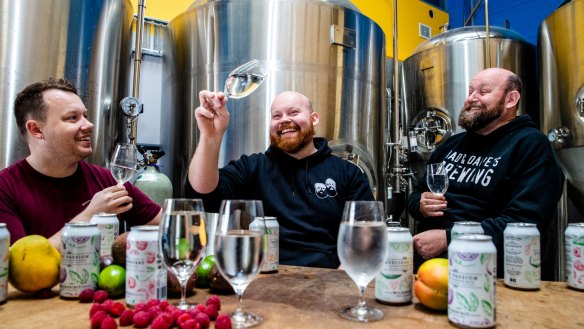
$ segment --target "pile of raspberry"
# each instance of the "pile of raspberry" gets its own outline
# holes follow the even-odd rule
[[[119,327],[132,326],[138,328],[147,328],[149,325],[151,329],[168,329],[176,327],[183,329],[208,329],[211,321],[215,321],[215,329],[231,329],[231,320],[227,314],[218,315],[221,305],[220,297],[212,295],[207,298],[205,305],[199,303],[196,307],[186,311],[179,309],[165,300],[163,301],[152,299],[144,303],[139,303],[134,306],[134,309],[126,308],[123,303],[109,299],[107,292],[98,290],[93,293],[90,302],[93,301],[89,314],[91,327],[93,329],[118,329],[118,324],[115,318],[119,318]],[[88,302],[88,296],[83,296],[85,297],[79,301],[84,302]]]

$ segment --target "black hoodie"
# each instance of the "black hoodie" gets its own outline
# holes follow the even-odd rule
[[[547,138],[536,127],[535,123],[526,115],[522,115],[485,136],[470,132],[458,134],[446,140],[431,156],[428,163],[444,162],[449,173],[449,186],[445,195],[449,208],[443,217],[424,218],[419,211],[420,194],[428,190],[425,175],[421,178],[408,200],[408,211],[418,222],[418,232],[434,229],[446,229],[448,241],[450,243],[450,230],[455,221],[478,221],[487,235],[491,236],[497,249],[498,259],[497,265],[499,276],[503,275],[503,232],[509,222],[535,223],[540,231],[542,257],[545,250],[548,233],[553,215],[562,192],[564,175]]]
[[[217,212],[223,199],[257,199],[263,201],[265,216],[276,216],[280,227],[280,264],[335,268],[340,265],[336,248],[338,231],[345,201],[352,200],[374,200],[367,178],[358,167],[351,163],[335,156],[324,138],[315,138],[314,142],[317,152],[305,158],[298,160],[273,147],[269,147],[266,152],[242,156],[238,161],[232,161],[220,171],[219,186],[210,194],[200,194],[193,190],[187,179],[186,190],[187,196],[203,198],[206,211]]]

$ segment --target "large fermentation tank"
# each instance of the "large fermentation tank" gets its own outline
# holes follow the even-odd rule
[[[570,214],[570,218],[581,218],[584,213],[584,137],[584,24],[584,0],[576,0],[563,5],[544,20],[540,25],[538,43],[540,63],[540,71],[542,131],[547,134],[556,149],[556,153],[566,173],[569,199],[580,213]]]
[[[326,136],[336,154],[344,157],[359,165],[368,176],[373,187],[378,189],[383,165],[382,129],[385,101],[385,35],[377,24],[362,14],[349,1],[285,0],[231,0],[215,1],[196,1],[189,9],[169,23],[170,46],[165,59],[169,67],[165,85],[172,90],[164,93],[173,96],[170,101],[169,120],[163,123],[162,132],[163,148],[172,152],[168,158],[176,163],[170,172],[177,194],[185,183],[188,164],[198,141],[198,132],[192,111],[199,105],[198,92],[203,89],[222,90],[225,79],[233,68],[254,58],[258,59],[269,72],[266,81],[252,95],[242,99],[230,99],[227,105],[230,112],[230,125],[225,135],[219,159],[219,167],[244,154],[265,151],[269,145],[270,104],[276,95],[284,90],[294,90],[305,94],[312,102],[314,110],[320,114],[320,122],[316,128],[318,136]]]
[[[486,52],[487,35],[485,26],[470,26],[451,30],[436,36],[419,45],[411,56],[403,62],[403,96],[405,112],[405,133],[414,132],[417,142],[417,152],[410,152],[409,162],[417,173],[424,173],[423,165],[437,145],[450,136],[463,131],[458,125],[458,118],[472,78],[477,72],[488,67]],[[490,29],[488,41],[490,46],[490,66],[504,68],[514,72],[522,79],[523,87],[518,113],[528,113],[538,123],[539,117],[536,76],[535,47],[514,31],[492,26]]]
[[[28,84],[51,77],[64,77],[72,81],[78,89],[81,97],[89,111],[89,119],[95,125],[93,133],[93,146],[94,152],[89,161],[99,164],[105,164],[112,144],[118,137],[118,105],[121,92],[126,84],[131,28],[133,17],[133,10],[130,0],[0,0],[0,77],[1,81],[0,96],[0,167],[4,168],[19,159],[28,155],[28,149],[16,126],[13,111],[13,102],[18,92]]]

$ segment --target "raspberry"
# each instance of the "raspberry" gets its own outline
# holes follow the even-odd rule
[[[165,310],[165,313],[170,314],[173,319],[174,322],[177,322],[178,318],[183,314],[186,314],[186,312],[178,309],[169,310],[170,306]]]
[[[161,310],[165,311],[168,306],[170,305],[168,301],[166,300],[162,300],[164,301],[160,301],[159,305],[157,306],[159,306]]]
[[[158,316],[152,321],[151,325],[151,329],[170,329],[172,325],[166,321],[162,315],[159,315],[161,316]]]
[[[80,293],[78,298],[81,303],[89,303],[93,301],[94,294],[94,290],[90,288],[89,288],[80,292]]]
[[[116,322],[113,318],[108,316],[109,317],[104,318],[102,322],[101,321],[101,325],[100,329],[117,329],[118,327],[117,323]]]
[[[196,309],[200,311],[201,312],[205,312],[205,310],[206,306],[202,304],[197,304],[196,307]]]
[[[179,325],[179,328],[184,329],[201,329],[200,325],[194,319],[190,319]]]
[[[209,327],[210,323],[210,319],[209,318],[205,313],[198,313],[195,319],[202,329],[210,328]]]
[[[186,311],[191,317],[191,318],[196,319],[197,314],[202,313],[201,311],[196,308],[192,308]]]
[[[180,314],[176,320],[177,325],[183,324],[185,322],[193,319],[190,314],[189,314],[185,312],[185,313]]]
[[[217,315],[218,317],[218,312],[217,308],[215,304],[210,304],[206,306],[205,310],[205,314],[212,320],[216,319]]]
[[[151,299],[146,302],[148,303],[146,303],[149,308],[154,306],[158,306],[160,303],[160,301],[156,299]]]
[[[149,314],[150,320],[151,321],[152,321],[162,312],[158,306],[153,306],[149,308],[147,312]]]
[[[98,290],[94,292],[93,299],[94,302],[101,303],[105,302],[109,297],[109,294],[104,290]]]
[[[134,305],[134,310],[135,312],[142,311],[147,311],[149,307],[144,303],[136,303],[138,304]]]
[[[90,320],[91,328],[94,329],[100,329],[102,321],[107,317],[107,313],[104,311],[100,311],[102,310],[95,312],[96,313],[92,315]]]
[[[217,310],[220,310],[221,308],[221,302],[219,296],[215,295],[212,295],[208,297],[206,301],[206,305],[214,304],[215,305]]]
[[[120,302],[114,302],[110,304],[112,305],[107,306],[106,309],[109,315],[110,315],[113,317],[119,317],[124,311],[126,309],[124,305]]]
[[[93,317],[94,314],[99,311],[104,311],[104,313],[106,312],[106,308],[101,304],[97,303],[93,303],[91,307],[89,312],[89,316],[90,318]]]
[[[134,311],[130,309],[125,309],[122,313],[119,320],[120,326],[128,326],[133,324],[133,321]]]
[[[139,311],[134,314],[132,320],[136,328],[147,328],[150,323],[150,318],[147,312],[143,311]]]
[[[231,320],[229,316],[225,314],[218,316],[215,322],[215,329],[231,329],[232,327],[232,325]]]

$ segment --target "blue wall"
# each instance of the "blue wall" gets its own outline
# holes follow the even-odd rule
[[[538,28],[542,21],[559,7],[566,0],[489,0],[489,22],[491,26],[508,27],[517,32],[527,39],[530,43],[537,44],[537,40]],[[463,26],[465,19],[469,16],[471,9],[471,1],[474,5],[479,0],[446,0],[446,9],[449,14],[450,20],[450,29],[452,29]],[[484,8],[484,0],[481,4],[474,17],[474,22],[467,25],[485,25]]]

